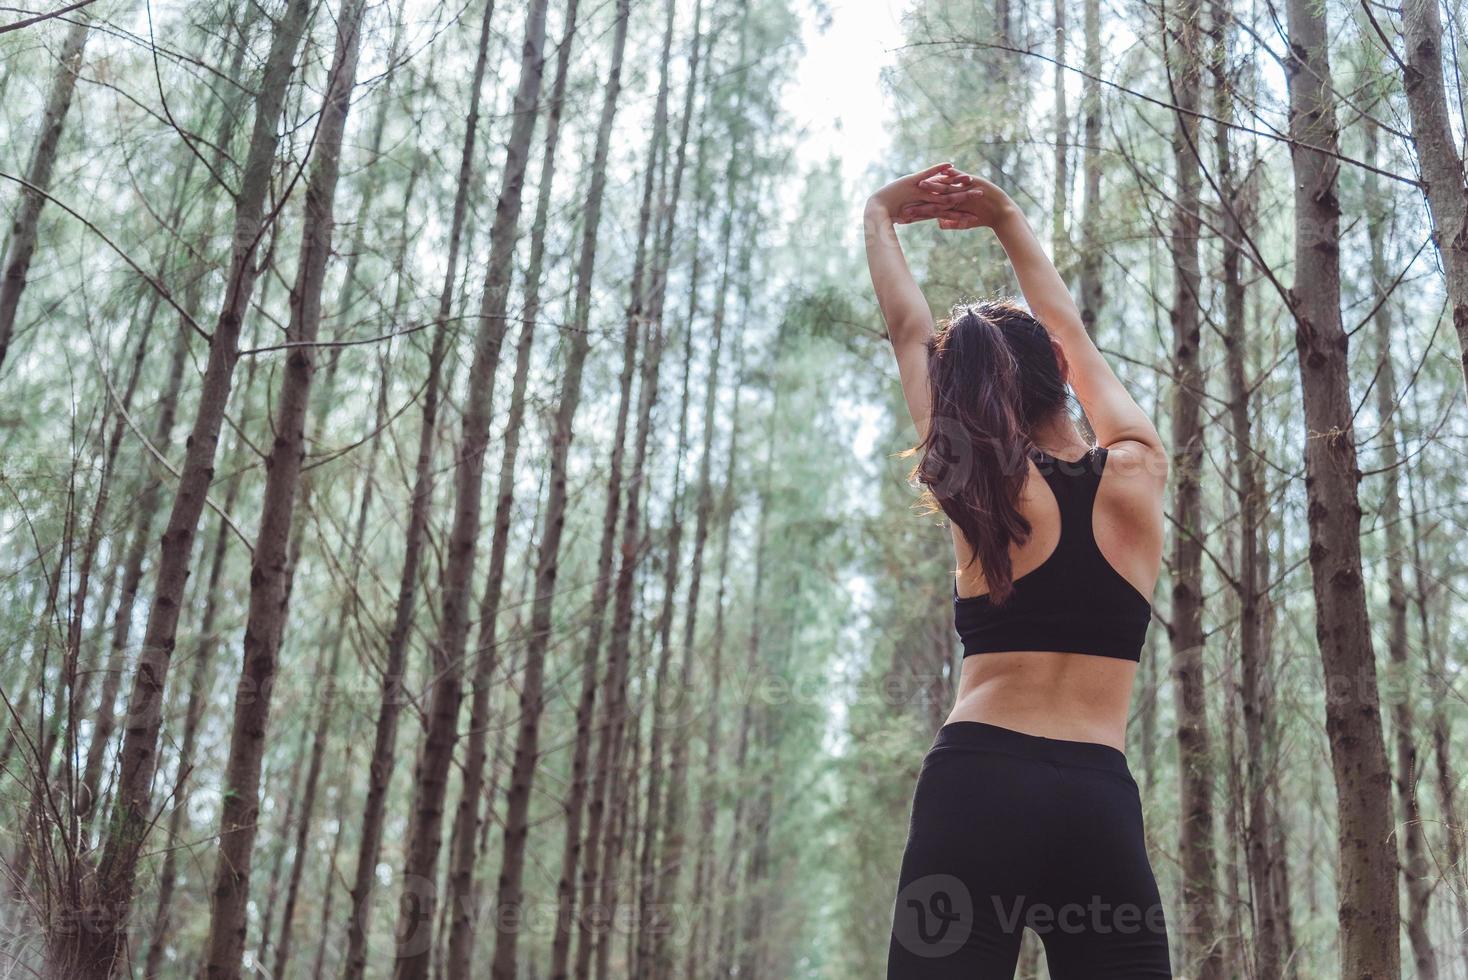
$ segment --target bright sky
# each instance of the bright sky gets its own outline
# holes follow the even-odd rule
[[[786,88],[786,107],[803,134],[797,154],[802,167],[818,166],[834,154],[841,158],[844,180],[855,189],[865,185],[869,166],[886,153],[888,141],[885,125],[888,106],[881,86],[880,71],[894,60],[891,49],[901,42],[900,18],[911,0],[824,0],[830,18],[820,18],[808,8],[805,20],[805,54],[792,84]],[[865,194],[852,194],[852,219],[844,225],[854,231]]]

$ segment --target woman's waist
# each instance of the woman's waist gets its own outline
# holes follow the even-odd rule
[[[1055,737],[1016,730],[988,722],[960,720],[947,722],[937,733],[932,746],[924,761],[925,770],[930,766],[943,766],[956,758],[969,755],[1006,757],[1045,765],[1108,771],[1123,775],[1134,783],[1124,752],[1120,747],[1093,740]]]
[[[1137,664],[1110,658],[1043,652],[1012,652],[966,658],[960,675],[956,700],[948,720],[986,723],[1042,737],[1099,743],[1122,749]]]

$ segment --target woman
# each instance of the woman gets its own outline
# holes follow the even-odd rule
[[[901,871],[887,971],[890,978],[1012,979],[1024,927],[1041,936],[1052,980],[1147,980],[1171,977],[1165,924],[1144,841],[1139,794],[1123,755],[1125,721],[1160,564],[1166,456],[1156,429],[1124,389],[1087,334],[1071,296],[1013,201],[993,183],[942,164],[892,182],[872,196],[865,211],[869,267],[919,440],[915,475],[948,519],[957,563],[954,619],[965,650],[956,703],[921,767]],[[1009,258],[1030,311],[1005,301],[958,305],[938,329],[905,261],[894,225],[935,219],[943,229],[992,228]],[[1090,446],[1066,411],[1067,386],[1074,390],[1098,441]]]

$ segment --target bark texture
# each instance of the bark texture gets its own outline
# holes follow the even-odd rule
[[[211,980],[233,980],[240,976],[246,933],[251,868],[258,820],[261,766],[291,588],[290,540],[305,449],[305,430],[315,370],[325,274],[331,253],[342,142],[355,85],[365,0],[343,0],[337,12],[335,47],[315,140],[315,156],[306,188],[302,244],[289,305],[291,314],[286,333],[288,345],[276,400],[272,446],[267,461],[259,531],[253,555],[242,667],[237,688],[221,815],[218,854],[212,889],[212,911],[204,971]]]
[[[1214,767],[1208,719],[1204,653],[1203,556],[1205,529],[1202,494],[1204,378],[1200,362],[1201,324],[1201,272],[1199,254],[1201,187],[1198,112],[1201,101],[1202,48],[1200,3],[1184,0],[1163,27],[1169,41],[1168,60],[1175,110],[1172,150],[1177,189],[1169,240],[1173,266],[1172,327],[1174,379],[1171,420],[1174,527],[1169,631],[1172,654],[1172,675],[1176,692],[1180,811],[1179,851],[1182,870],[1182,961],[1186,971],[1196,970],[1201,980],[1221,980],[1225,963],[1217,939],[1217,875],[1214,842]]]
[[[1454,132],[1444,76],[1443,27],[1438,0],[1404,0],[1401,8],[1406,46],[1403,78],[1413,137],[1411,141],[1418,159],[1424,191],[1434,226],[1434,240],[1442,257],[1452,322],[1458,338],[1466,386],[1468,382],[1468,186],[1464,177],[1464,164]]]
[[[580,243],[572,324],[567,337],[568,353],[553,430],[549,492],[540,555],[536,569],[536,596],[532,614],[532,635],[548,632],[551,598],[558,569],[559,538],[563,527],[566,498],[566,469],[575,413],[581,397],[581,385],[589,344],[586,327],[589,322],[592,282],[597,246],[597,237],[606,185],[611,132],[621,92],[623,64],[631,0],[618,0],[610,64],[605,85],[584,213],[585,220]],[[575,873],[575,861],[563,865],[559,894],[565,897],[567,879]],[[553,954],[552,976],[564,977],[564,942],[559,956],[560,972],[556,972],[557,957]],[[578,705],[578,748],[583,725],[582,708],[588,706],[584,693]],[[557,919],[557,941],[562,941],[562,918]],[[556,549],[552,550],[544,542],[554,535]],[[594,676],[595,659],[584,662]]]
[[[19,303],[26,286],[29,269],[37,245],[39,220],[49,190],[61,136],[72,102],[91,23],[89,13],[82,10],[68,28],[61,50],[20,195],[21,202],[7,237],[0,274],[0,369],[4,364],[14,333]]]
[[[273,217],[265,207],[279,141],[277,125],[311,5],[310,0],[291,0],[276,23],[255,99],[255,117],[235,205],[232,245],[224,298],[211,337],[198,406],[160,547],[155,587],[128,707],[115,796],[96,877],[68,897],[69,915],[84,916],[96,926],[89,930],[71,930],[49,946],[49,966],[82,978],[108,976],[113,969],[133,900],[137,863],[151,826],[151,788],[156,767],[163,699],[199,521],[214,474],[214,460],[238,354],[238,342],[258,271],[256,260],[259,243]]]
[[[481,298],[461,438],[456,457],[454,510],[442,582],[441,627],[433,649],[434,678],[428,695],[426,731],[414,775],[412,813],[405,850],[404,877],[413,887],[405,888],[399,908],[398,929],[399,954],[393,969],[398,980],[422,980],[431,967],[432,931],[437,901],[437,864],[442,841],[444,807],[462,697],[463,665],[468,640],[470,589],[479,537],[484,461],[489,442],[494,378],[506,329],[506,312],[531,139],[537,118],[543,71],[547,0],[532,0],[526,11],[519,79],[490,240],[485,287]]]
[[[429,511],[434,491],[434,454],[442,392],[442,376],[457,281],[459,258],[476,162],[477,132],[481,108],[481,89],[486,69],[494,3],[490,0],[482,16],[449,230],[445,272],[436,313],[423,397],[403,553],[392,625],[387,639],[379,701],[350,900],[344,973],[345,980],[360,980],[366,968],[372,894],[387,814],[387,798],[396,762],[398,722],[407,697],[404,682],[409,639],[413,627],[421,565],[428,536]]]
[[[1407,550],[1401,504],[1400,472],[1402,464],[1396,420],[1398,392],[1392,346],[1393,320],[1389,291],[1392,277],[1384,254],[1390,210],[1382,198],[1379,177],[1370,171],[1364,176],[1370,270],[1375,303],[1374,319],[1379,367],[1375,387],[1383,482],[1377,523],[1383,528],[1388,606],[1387,632],[1388,676],[1393,681],[1390,714],[1395,762],[1393,779],[1400,815],[1401,872],[1407,905],[1404,925],[1412,951],[1416,978],[1434,980],[1439,976],[1437,954],[1429,929],[1432,918],[1431,900],[1436,874],[1432,866],[1416,789],[1421,776],[1416,737],[1416,719],[1409,680],[1411,672],[1408,626],[1409,603],[1404,567]],[[1378,158],[1378,127],[1369,119],[1365,122],[1367,158],[1373,162]]]
[[[1295,285],[1290,294],[1296,322],[1296,343],[1307,438],[1305,457],[1309,557],[1316,608],[1316,634],[1322,659],[1326,696],[1326,727],[1337,794],[1341,975],[1364,980],[1395,980],[1399,977],[1397,861],[1390,842],[1392,831],[1390,776],[1382,732],[1377,673],[1361,566],[1359,480],[1348,368],[1348,342],[1340,313],[1340,207],[1337,194],[1338,138],[1324,11],[1310,0],[1292,0],[1287,4],[1291,155],[1295,176]]]
[[[554,79],[550,93],[535,215],[532,223],[530,255],[525,284],[525,295],[501,458],[488,572],[479,611],[480,634],[476,651],[469,726],[460,801],[455,813],[447,890],[450,921],[444,968],[450,977],[471,976],[480,893],[475,874],[479,835],[481,795],[493,806],[496,785],[487,795],[483,793],[492,692],[498,659],[498,622],[503,592],[513,513],[516,468],[526,411],[526,398],[531,356],[540,305],[540,293],[555,167],[571,55],[577,28],[578,0],[568,0],[562,39],[558,47]]]

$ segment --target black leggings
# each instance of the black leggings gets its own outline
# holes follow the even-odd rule
[[[1042,738],[975,721],[945,724],[924,760],[914,796],[909,836],[903,859],[889,954],[888,980],[1013,980],[1023,929],[1029,927],[1042,939],[1051,980],[1159,980],[1172,977],[1161,903],[1145,847],[1139,792],[1120,750],[1100,744]]]

